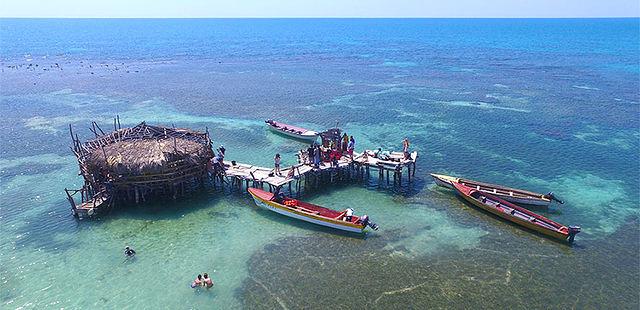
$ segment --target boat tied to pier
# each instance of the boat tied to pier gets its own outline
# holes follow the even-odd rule
[[[291,125],[286,124],[269,119],[264,121],[267,124],[268,128],[277,133],[279,133],[292,138],[302,140],[310,143],[315,142],[320,133],[315,131]]]
[[[487,183],[466,179],[443,175],[430,173],[436,184],[443,187],[454,189],[454,183],[458,183],[475,189],[481,192],[488,193],[510,202],[518,204],[541,206],[549,206],[552,201],[556,201],[563,205],[564,202],[555,197],[553,193],[543,194],[533,192],[494,184]]]
[[[374,230],[378,230],[378,225],[372,222],[367,215],[357,216],[352,214],[353,210],[348,209],[344,211],[339,211],[326,208],[294,199],[283,195],[277,190],[273,193],[256,188],[249,188],[248,191],[258,206],[283,215],[293,218],[323,226],[345,231],[359,233],[363,233],[367,226]]]
[[[457,182],[450,182],[455,190],[462,198],[475,206],[516,224],[520,225],[548,236],[564,241],[573,242],[575,235],[581,231],[580,226],[565,226],[507,201],[496,196],[476,189]]]

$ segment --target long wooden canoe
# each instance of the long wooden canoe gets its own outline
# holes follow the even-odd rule
[[[500,198],[494,195],[489,194],[453,181],[452,185],[458,194],[467,201],[477,207],[492,213],[514,223],[525,227],[551,237],[561,240],[565,240],[571,243],[574,239],[575,235],[582,229],[578,226],[565,226]]]
[[[563,202],[554,197],[552,193],[546,194],[542,194],[514,188],[471,180],[433,173],[431,174],[437,185],[449,188],[454,189],[453,183],[459,183],[466,186],[471,187],[479,191],[491,194],[513,203],[520,204],[543,206],[549,206],[552,200],[556,200],[562,204]]]
[[[310,143],[316,141],[319,134],[318,132],[295,126],[282,123],[275,121],[269,119],[265,121],[269,129],[273,131],[295,139],[303,140]]]
[[[346,211],[338,211],[326,208],[287,197],[278,197],[273,193],[255,188],[248,188],[249,192],[258,206],[277,213],[293,218],[316,224],[323,226],[350,232],[362,233],[367,226],[371,227],[372,229],[377,230],[378,226],[374,223],[370,221],[367,215],[359,216],[352,215],[350,220],[346,215]]]

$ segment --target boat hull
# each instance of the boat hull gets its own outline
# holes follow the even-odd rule
[[[272,131],[279,134],[292,138],[299,140],[305,141],[310,143],[315,142],[318,136],[317,134],[311,135],[298,134],[282,130],[278,128],[268,125],[268,128]]]
[[[285,216],[293,218],[318,225],[340,230],[349,232],[360,233],[364,232],[365,227],[361,225],[358,225],[343,221],[336,220],[332,221],[332,220],[293,210],[285,206],[272,201],[266,200],[254,194],[253,192],[249,191],[257,206]]]
[[[549,207],[551,200],[535,197],[530,197],[514,196],[504,193],[506,194],[501,193],[496,190],[492,191],[488,190],[480,189],[480,191],[493,195],[512,203],[529,205],[534,206],[538,206]],[[471,182],[480,183],[480,182],[469,180],[463,180],[459,178],[443,175],[435,174],[431,174],[432,177],[437,185],[451,189],[454,189],[452,182],[462,183],[466,181],[467,182]],[[496,189],[501,189],[504,191],[520,191],[518,190],[492,184],[485,184],[488,186],[492,186]],[[544,195],[535,193],[530,193],[541,197]]]
[[[476,207],[491,213],[500,217],[506,220],[545,235],[559,240],[566,241],[569,237],[569,235],[557,231],[546,229],[529,221],[524,220],[517,217],[512,216],[507,213],[502,212],[494,208],[488,206],[468,195],[456,188],[455,187],[456,192],[466,201],[470,203]]]

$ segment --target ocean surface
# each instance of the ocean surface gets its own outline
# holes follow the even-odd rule
[[[0,212],[0,309],[83,308],[237,309],[356,308],[580,308],[638,309],[640,297],[640,30],[640,19],[226,19],[222,20],[0,19]],[[225,144],[228,159],[269,166],[276,151],[283,155],[283,165],[295,164],[295,152],[305,146],[266,131],[263,120],[271,118],[320,130],[338,124],[356,139],[356,150],[371,148],[400,149],[402,137],[408,137],[420,155],[415,182],[401,190],[379,185],[373,176],[369,182],[335,185],[303,194],[306,201],[341,209],[352,206],[358,214],[366,213],[382,227],[361,237],[334,232],[258,209],[246,194],[211,189],[188,198],[120,208],[93,220],[78,221],[72,216],[63,188],[79,188],[82,183],[67,131],[70,123],[83,139],[90,138],[89,123],[96,120],[104,130],[111,127],[116,114],[127,127],[142,122],[210,130],[214,145]],[[534,210],[565,225],[580,225],[583,229],[572,247],[537,235],[477,210],[430,180],[429,172],[439,172],[542,192],[552,191],[567,203]],[[210,290],[190,289],[191,280],[207,271],[217,284]],[[128,244],[139,252],[135,260],[125,261],[121,251]]]

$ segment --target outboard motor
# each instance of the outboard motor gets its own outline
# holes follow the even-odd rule
[[[558,199],[553,193],[554,192],[550,192],[545,195],[544,196],[549,199],[555,201],[556,201],[561,204],[565,204],[564,203],[563,201]]]
[[[581,227],[579,226],[569,226],[568,229],[569,237],[568,242],[571,243],[574,241],[575,235],[581,231]]]
[[[369,220],[369,219],[368,215],[363,215],[360,219],[365,227],[368,226],[374,230],[378,230],[378,225]]]

